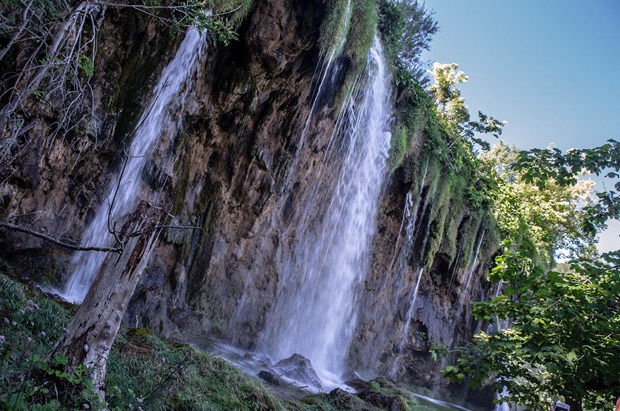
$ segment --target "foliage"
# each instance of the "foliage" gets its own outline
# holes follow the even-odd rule
[[[59,339],[71,311],[48,299],[40,298],[39,294],[27,289],[0,273],[0,315],[2,319],[0,330],[3,340],[0,344],[0,393],[0,408],[12,410],[25,410],[29,409],[54,410],[69,406],[73,408],[82,408],[83,404],[98,408],[99,402],[88,377],[89,370],[85,366],[79,367],[73,372],[69,373],[62,371],[68,359],[61,357],[57,357],[48,362],[44,361],[53,343]]]
[[[422,51],[429,49],[431,40],[439,28],[437,23],[423,5],[414,0],[382,0],[379,4],[379,27],[387,54],[394,63],[398,71],[403,71],[412,75],[416,82],[422,84],[425,78],[425,72],[421,58]]]
[[[575,180],[573,185],[562,185],[550,177],[543,187],[533,184],[523,168],[516,166],[519,154],[515,148],[500,143],[487,153],[483,154],[481,160],[486,163],[490,173],[496,174],[498,178],[494,193],[494,214],[505,237],[510,240],[512,248],[531,249],[530,257],[543,266],[550,267],[558,254],[564,257],[575,256],[594,248],[594,233],[583,230],[583,223],[587,218],[588,210],[593,204],[591,196],[593,182],[589,180]]]
[[[531,407],[545,408],[554,398],[561,397],[576,410],[605,408],[616,398],[619,389],[617,353],[620,349],[620,336],[616,333],[620,322],[620,250],[598,256],[593,249],[593,238],[597,227],[602,227],[607,219],[617,217],[617,204],[593,203],[584,196],[592,186],[577,179],[585,171],[601,173],[606,169],[608,178],[618,178],[619,160],[617,142],[611,141],[605,145],[591,149],[570,150],[566,153],[553,149],[517,152],[504,146],[496,149],[495,166],[502,180],[498,194],[496,213],[505,238],[503,255],[499,256],[490,276],[503,290],[503,294],[488,301],[476,303],[472,312],[479,318],[491,324],[487,332],[482,332],[469,344],[456,349],[457,362],[442,372],[454,381],[464,381],[467,377],[476,387],[489,382],[500,392],[505,385],[511,395],[510,400]],[[553,256],[559,249],[568,249],[571,260],[565,264],[553,266]],[[435,347],[435,354],[448,355],[446,347]],[[509,320],[512,328],[503,330],[499,323]]]
[[[497,137],[502,134],[502,129],[506,122],[502,122],[481,112],[478,113],[479,120],[475,121],[471,120],[468,108],[465,104],[465,100],[461,96],[461,92],[456,86],[459,84],[468,82],[468,78],[463,72],[458,70],[458,64],[454,63],[448,64],[442,64],[435,62],[431,72],[434,82],[429,90],[435,101],[439,113],[456,135],[470,140],[486,149],[490,148],[489,144],[480,138],[476,137],[476,133],[487,133]]]
[[[570,149],[564,154],[558,148],[536,149],[520,152],[518,160],[513,169],[524,172],[524,179],[541,187],[545,187],[548,181],[555,181],[559,184],[566,185],[576,185],[578,175],[589,173],[603,175],[609,180],[617,179],[613,185],[614,189],[607,189],[596,193],[598,202],[588,208],[588,217],[584,223],[584,229],[593,234],[598,230],[605,228],[606,221],[610,219],[620,219],[620,177],[618,173],[620,169],[620,143],[612,139],[604,145],[590,149]]]
[[[459,357],[456,364],[445,369],[443,373],[452,380],[461,381],[469,375],[474,386],[491,382],[499,393],[505,385],[514,401],[530,407],[544,407],[554,398],[561,397],[574,404],[582,402],[590,409],[603,409],[614,399],[618,389],[618,376],[617,353],[620,348],[620,341],[616,332],[620,323],[620,303],[617,297],[620,290],[620,273],[617,268],[620,261],[618,253],[608,254],[599,260],[579,259],[572,262],[568,271],[563,272],[555,271],[545,272],[528,257],[514,250],[501,256],[491,276],[505,282],[504,295],[487,302],[474,304],[474,313],[477,317],[495,323],[502,320],[511,319],[512,329],[479,334],[472,343],[458,350]],[[498,376],[494,383],[488,379],[493,376]]]
[[[472,121],[460,91],[456,86],[467,79],[466,75],[459,71],[456,64],[443,65],[435,63],[434,70],[435,83],[427,91],[423,89],[413,74],[405,70],[398,70],[394,78],[398,92],[396,107],[396,121],[394,126],[390,161],[393,169],[399,167],[410,152],[413,142],[422,139],[426,150],[431,153],[433,158],[439,161],[447,172],[446,178],[459,180],[458,186],[464,187],[462,193],[471,209],[476,210],[488,208],[494,201],[497,184],[496,177],[489,164],[479,161],[476,157],[476,144],[487,150],[489,144],[477,137],[476,133],[489,133],[499,136],[505,123],[479,113],[479,121]]]

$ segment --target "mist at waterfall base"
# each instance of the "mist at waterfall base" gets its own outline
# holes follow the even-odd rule
[[[183,106],[186,93],[183,89],[195,67],[205,43],[205,37],[193,28],[188,30],[173,59],[165,68],[153,92],[153,96],[137,123],[132,142],[128,152],[128,158],[121,171],[114,176],[104,198],[106,203],[100,206],[93,220],[87,227],[82,237],[81,245],[85,247],[109,246],[114,244],[114,238],[110,231],[110,226],[132,212],[144,191],[141,175],[153,148],[162,138],[174,139],[180,127],[180,118],[174,114]],[[71,261],[73,272],[64,289],[59,294],[69,302],[82,302],[102,265],[107,253],[79,251],[74,254]]]

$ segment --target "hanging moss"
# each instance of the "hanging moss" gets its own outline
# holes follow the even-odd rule
[[[374,0],[353,0],[353,4],[350,28],[345,46],[344,53],[352,62],[354,70],[363,70],[366,64],[367,56],[369,51],[372,46],[377,27],[378,17],[375,2]]]
[[[408,142],[408,138],[409,131],[406,126],[401,125],[397,125],[392,133],[391,144],[389,155],[389,162],[391,171],[393,171],[400,166],[403,162],[407,154]]]
[[[458,235],[459,225],[463,216],[463,192],[464,180],[452,177],[450,181],[451,191],[451,195],[449,207],[450,210],[444,225],[444,232],[443,241],[440,249],[447,255],[452,257],[451,265],[453,263],[458,253]]]
[[[345,26],[350,28],[350,25],[345,24],[347,3],[350,0],[330,0],[327,5],[327,11],[321,27],[319,43],[323,54],[330,54],[331,50],[347,36],[348,30],[345,31]]]
[[[214,15],[222,15],[227,18],[229,13],[231,18],[232,18],[234,22],[238,24],[247,16],[253,5],[253,0],[211,0],[211,8]]]
[[[450,208],[450,201],[452,193],[452,187],[450,183],[446,184],[442,184],[433,200],[433,214],[430,229],[428,243],[425,256],[423,263],[426,266],[432,263],[437,252],[439,250],[445,234],[446,221]]]

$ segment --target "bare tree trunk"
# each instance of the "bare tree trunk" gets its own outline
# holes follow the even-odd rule
[[[106,371],[106,362],[112,345],[120,326],[122,318],[144,268],[159,232],[165,213],[143,201],[125,224],[122,231],[124,242],[123,251],[120,255],[109,253],[101,269],[78,311],[70,323],[64,335],[51,353],[50,358],[60,355],[68,359],[67,371],[73,371],[79,364],[84,364],[92,370],[93,385],[103,398],[102,390]]]

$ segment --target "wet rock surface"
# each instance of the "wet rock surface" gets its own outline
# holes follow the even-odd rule
[[[322,390],[322,386],[319,378],[314,369],[310,360],[299,354],[294,354],[290,357],[282,360],[273,365],[273,369],[280,374],[280,375],[295,381],[299,383],[308,385],[311,389]]]
[[[276,386],[281,386],[285,384],[285,383],[279,376],[274,373],[270,371],[265,370],[261,370],[257,375],[259,378],[271,385]]]

